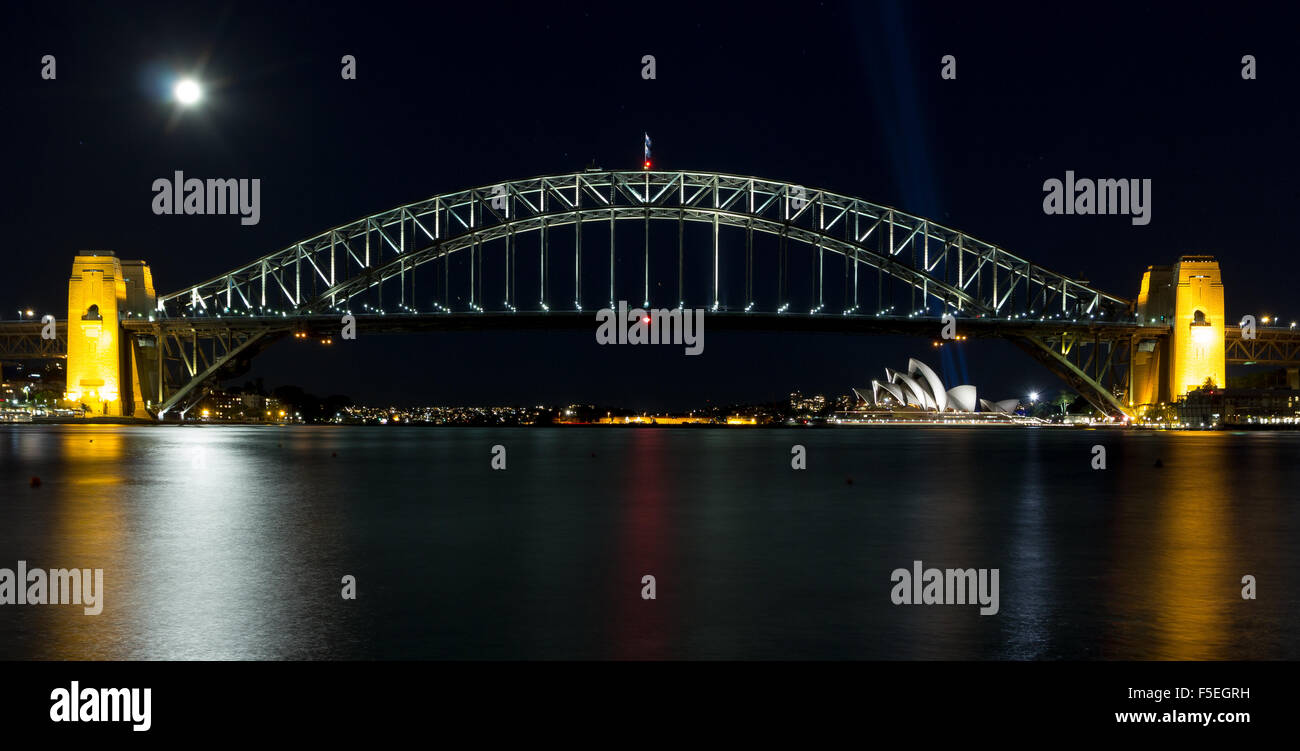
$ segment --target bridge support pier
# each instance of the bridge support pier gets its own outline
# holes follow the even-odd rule
[[[121,416],[149,417],[146,404],[153,385],[152,374],[155,368],[146,347],[138,347],[122,328],[123,317],[148,317],[156,303],[150,268],[145,262],[119,260],[112,251],[84,250],[74,260],[68,295],[68,339],[65,399],[75,407],[80,406],[93,416]]]
[[[1150,266],[1143,276],[1137,302],[1137,315],[1140,324],[1171,326],[1169,335],[1135,335],[1132,340],[1129,403],[1138,412],[1182,398],[1188,391],[1201,387],[1208,381],[1221,388],[1226,385],[1225,326],[1224,291],[1218,262],[1211,256],[1185,255],[1173,266]]]

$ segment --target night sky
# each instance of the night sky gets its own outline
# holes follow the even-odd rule
[[[586,167],[638,168],[644,131],[653,137],[656,167],[746,174],[834,190],[927,217],[1130,299],[1147,265],[1172,263],[1181,253],[1213,253],[1221,260],[1230,319],[1249,312],[1300,319],[1292,274],[1298,189],[1296,18],[1222,6],[1213,11],[1132,3],[1104,7],[910,3],[599,3],[338,4],[311,2],[6,8],[3,55],[7,100],[3,119],[5,274],[0,275],[0,318],[27,306],[66,317],[67,278],[77,249],[98,248],[150,262],[158,293],[172,292],[346,221],[445,191]],[[939,363],[927,341],[866,336],[710,333],[703,357],[686,358],[678,348],[597,347],[591,332],[363,336],[344,349],[283,341],[257,360],[253,375],[374,404],[595,402],[651,407],[773,399],[795,388],[839,394],[919,355],[996,399],[1061,388],[1052,376],[1006,342],[966,342],[961,362]],[[191,176],[261,178],[261,222],[248,228],[229,216],[154,216],[151,183],[179,168]],[[1042,211],[1043,181],[1070,171],[1091,178],[1151,178],[1152,222],[1136,227],[1124,216],[1047,216]],[[178,74],[193,72],[207,85],[203,106],[178,114],[169,91]],[[956,55],[957,80],[940,80],[940,58]],[[357,58],[357,81],[338,75],[345,53]],[[1241,79],[1241,57],[1256,56],[1258,80]],[[657,80],[640,78],[644,54],[656,56]],[[42,80],[40,59],[57,58],[57,80]]]

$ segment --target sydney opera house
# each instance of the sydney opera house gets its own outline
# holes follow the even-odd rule
[[[886,368],[884,381],[872,380],[870,388],[853,388],[854,393],[860,402],[859,409],[841,415],[841,420],[852,420],[856,417],[890,415],[900,418],[941,418],[945,421],[961,417],[974,418],[978,415],[983,422],[996,415],[1008,419],[1015,416],[1020,404],[1018,398],[993,402],[978,398],[976,388],[971,385],[960,385],[948,388],[931,368],[915,358],[910,358],[907,373]]]

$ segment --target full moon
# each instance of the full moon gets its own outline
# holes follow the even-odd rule
[[[201,96],[201,90],[197,82],[189,78],[178,81],[174,88],[174,97],[183,105],[191,105],[197,102]]]

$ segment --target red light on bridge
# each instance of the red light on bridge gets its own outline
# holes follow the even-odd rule
[[[645,160],[643,168],[645,170],[649,170],[651,167],[651,161],[649,160]]]
[[[650,317],[647,316],[642,318],[642,322],[645,324],[649,324],[651,320]]]

